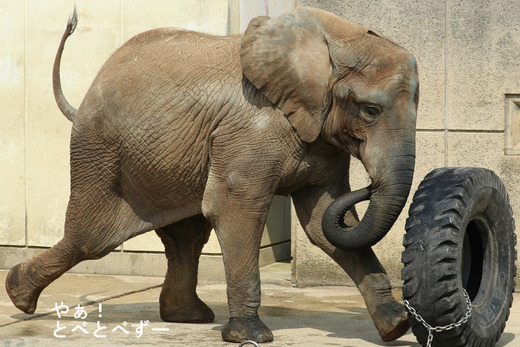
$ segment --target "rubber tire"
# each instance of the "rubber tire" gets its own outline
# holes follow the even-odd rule
[[[473,311],[467,323],[448,331],[434,332],[432,346],[494,346],[504,329],[512,303],[516,272],[516,238],[512,211],[506,191],[501,181],[492,171],[481,168],[440,168],[433,171],[425,177],[414,196],[409,212],[403,244],[405,248],[402,255],[403,296],[424,320],[433,327],[447,325],[459,321],[468,311],[463,292],[464,287],[472,301]],[[408,312],[410,324],[419,344],[426,345],[428,330]]]

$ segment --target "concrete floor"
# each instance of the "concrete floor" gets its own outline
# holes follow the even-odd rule
[[[216,321],[210,324],[178,324],[162,322],[159,316],[158,298],[163,278],[152,277],[65,274],[46,289],[40,297],[38,309],[34,315],[23,314],[12,305],[5,291],[0,291],[0,346],[125,346],[129,345],[150,346],[237,346],[221,341],[220,328],[228,319],[225,289],[225,283],[206,282],[199,285],[199,295],[216,313]],[[260,312],[264,322],[273,330],[275,341],[268,346],[420,346],[410,332],[396,342],[384,343],[380,340],[357,289],[348,287],[293,288],[290,284],[290,264],[273,264],[262,269],[262,305]],[[506,329],[496,346],[518,346],[520,334],[520,294],[517,293]],[[68,306],[69,310],[60,317],[51,309],[62,304]],[[8,271],[0,271],[0,282],[4,283]],[[85,309],[75,309],[79,305]],[[54,337],[55,333],[64,337]],[[400,292],[396,290],[395,295],[399,296]]]

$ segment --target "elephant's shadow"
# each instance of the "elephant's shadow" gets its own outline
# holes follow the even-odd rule
[[[307,328],[320,331],[325,332],[327,337],[336,337],[342,339],[359,339],[380,346],[400,346],[419,347],[422,346],[418,343],[410,330],[406,333],[407,341],[399,340],[388,342],[383,342],[380,338],[365,307],[359,306],[337,307],[341,312],[322,311],[309,309],[301,309],[289,308],[281,306],[261,306],[259,313],[264,323],[272,329],[276,340],[277,331],[288,330],[295,330]],[[227,320],[227,305],[219,303],[211,306],[215,311],[216,315],[216,322],[224,324]],[[515,338],[515,334],[505,332],[502,334],[495,346],[500,347],[508,346]],[[222,315],[216,307],[216,306],[221,306]],[[221,325],[212,328],[220,331]],[[305,335],[302,335],[302,342],[305,342]],[[415,342],[408,342],[411,340]]]
[[[324,311],[301,308],[289,308],[281,306],[261,306],[259,313],[266,324],[273,329],[273,333],[277,336],[277,331],[288,330],[295,330],[307,328],[323,332],[325,336],[343,339],[359,339],[376,345],[387,346],[420,346],[404,341],[396,341],[389,343],[382,342],[365,307],[348,306],[348,307],[339,306],[336,308],[344,312]],[[303,334],[302,342],[306,341]]]

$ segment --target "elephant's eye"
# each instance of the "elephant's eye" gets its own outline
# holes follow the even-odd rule
[[[379,115],[382,111],[381,108],[375,105],[364,105],[362,108],[363,112],[369,117],[371,118],[375,118],[379,116]]]

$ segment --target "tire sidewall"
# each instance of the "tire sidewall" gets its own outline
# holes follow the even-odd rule
[[[511,236],[514,232],[514,228],[510,226],[508,210],[504,205],[503,198],[495,186],[472,187],[476,189],[473,201],[473,205],[469,207],[464,219],[463,228],[460,232],[461,240],[460,244],[464,244],[464,238],[470,224],[476,225],[482,241],[483,254],[483,270],[478,292],[475,296],[471,295],[472,307],[472,313],[467,325],[468,329],[463,329],[466,333],[470,332],[481,339],[489,339],[502,332],[503,327],[501,323],[508,319],[511,292],[514,285],[514,276],[511,265],[514,260],[514,243]],[[464,301],[462,272],[459,281],[460,301]],[[463,247],[460,247],[459,266],[462,270]],[[460,312],[462,317],[466,312]]]

